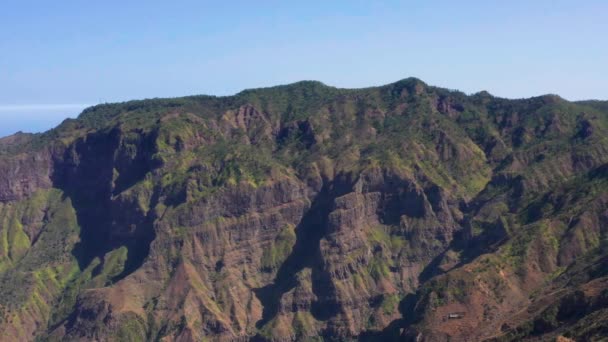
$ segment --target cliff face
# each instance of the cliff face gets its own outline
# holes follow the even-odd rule
[[[555,96],[508,101],[482,93],[471,96],[428,86],[414,78],[385,86],[358,90],[337,89],[313,82],[246,91],[231,97],[189,97],[177,99],[136,101],[88,108],[80,117],[41,135],[16,135],[0,141],[0,340],[265,340],[282,341],[316,339],[474,340],[570,337],[592,339],[607,335],[608,261],[608,115],[601,102],[572,103]]]

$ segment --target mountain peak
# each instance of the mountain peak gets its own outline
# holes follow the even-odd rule
[[[236,94],[235,96],[246,96],[250,94],[265,94],[279,92],[298,92],[314,90],[315,91],[321,91],[334,88],[323,83],[319,81],[311,80],[303,80],[287,84],[265,87],[254,88],[246,89]]]

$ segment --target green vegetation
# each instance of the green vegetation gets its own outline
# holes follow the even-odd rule
[[[296,241],[295,227],[286,226],[277,236],[273,244],[267,248],[264,248],[261,262],[262,268],[269,270],[275,269],[281,265],[287,258],[291,252]]]
[[[399,295],[395,294],[392,294],[384,296],[380,307],[385,315],[391,315],[395,313],[397,311],[400,300],[400,299]]]
[[[63,198],[63,194],[59,190],[38,191],[31,197],[14,205],[2,205],[3,219],[10,219],[11,225],[0,227],[11,245],[10,252],[4,260],[4,269],[0,275],[0,302],[3,306],[11,309],[13,313],[11,319],[17,329],[23,329],[19,317],[29,312],[35,312],[46,320],[50,318],[53,308],[54,298],[60,294],[69,282],[77,276],[79,272],[76,260],[70,253],[78,237],[79,229],[70,200]],[[24,233],[33,229],[38,230],[34,244],[30,247],[32,239]],[[44,214],[47,220],[40,220]]]
[[[120,322],[118,329],[115,334],[116,341],[122,341],[135,342],[146,341],[146,327],[145,322],[135,315],[133,317],[129,317]]]
[[[358,316],[375,315],[368,329],[382,328],[378,313],[390,316],[398,312],[402,294],[418,287],[416,313],[422,327],[428,311],[452,303],[468,304],[479,293],[502,305],[510,287],[542,299],[544,286],[569,288],[568,280],[581,284],[605,275],[602,259],[607,255],[604,211],[608,189],[608,106],[602,101],[569,102],[553,95],[517,100],[498,99],[486,93],[472,95],[429,86],[412,77],[386,86],[363,89],[339,89],[312,81],[245,91],[229,97],[195,96],[170,99],[153,99],[95,106],[47,133],[17,136],[0,140],[0,167],[4,172],[20,167],[20,180],[0,183],[0,241],[0,321],[15,327],[16,339],[32,336],[31,325],[42,331],[66,322],[77,306],[79,296],[87,289],[111,287],[147,260],[149,242],[156,238],[150,277],[168,287],[151,294],[135,293],[149,301],[147,322],[138,316],[121,316],[114,331],[106,332],[102,322],[92,328],[117,340],[133,341],[172,335],[190,323],[198,329],[230,329],[272,339],[284,334],[304,340],[330,327],[340,331],[351,329]],[[286,226],[275,236],[262,240],[262,252],[250,252],[242,240],[236,252],[229,243],[244,236],[266,236],[259,231],[219,232],[221,226],[258,220],[287,220],[295,225],[303,214],[307,237],[315,244],[306,258],[304,272],[293,274],[298,292],[313,293],[321,304],[330,297],[338,312],[320,321],[304,310],[278,314],[259,329],[251,319],[262,309],[256,291],[276,281],[278,292],[295,290],[272,278],[291,255],[298,240],[293,225]],[[533,332],[536,324],[553,331],[559,322],[550,308],[532,323],[517,331],[522,338]],[[339,197],[351,192],[362,193],[366,199],[345,210],[324,195]],[[88,247],[105,243],[84,262],[75,256],[75,245],[91,235]],[[238,252],[243,254],[238,269],[230,269],[216,259]],[[339,232],[330,231],[333,211],[346,210]],[[296,202],[317,200],[324,206],[302,214]],[[260,256],[263,273],[251,275],[251,255]],[[199,276],[177,274],[177,266],[190,265]],[[82,223],[102,218],[93,233]],[[363,305],[372,297],[382,299],[373,310]],[[181,281],[187,283],[188,294],[179,298]],[[346,304],[356,306],[357,315],[351,315]],[[90,157],[90,151],[104,152]],[[62,189],[46,189],[51,184]]]

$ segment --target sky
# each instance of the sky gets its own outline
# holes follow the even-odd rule
[[[500,97],[519,98],[554,93],[570,100],[608,99],[608,1],[544,1],[546,0],[476,1],[313,1],[114,1],[53,1],[3,0],[0,15],[0,137],[19,131],[38,132],[51,128],[67,117],[74,117],[85,107],[99,103],[158,97],[173,97],[197,94],[230,95],[247,88],[284,84],[302,80],[318,80],[332,86],[352,88],[386,84],[408,77],[417,77],[429,84],[473,93],[484,89]]]

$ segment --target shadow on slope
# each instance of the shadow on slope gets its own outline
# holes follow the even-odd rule
[[[123,203],[113,202],[113,193],[117,189],[126,189],[142,179],[150,169],[148,165],[135,160],[129,165],[117,165],[116,157],[119,153],[121,138],[119,129],[115,129],[108,132],[98,132],[81,139],[65,151],[63,158],[56,165],[52,177],[55,187],[61,189],[72,201],[80,228],[80,240],[72,252],[78,261],[81,270],[85,269],[96,257],[103,261],[104,254],[125,245],[128,249],[127,259],[120,274],[112,278],[113,282],[120,280],[140,266],[149,252],[150,244],[155,237],[152,225],[154,220],[152,211],[146,215],[138,211],[136,207],[126,208]],[[115,167],[129,170],[127,178],[114,180]],[[153,194],[152,202],[158,201],[158,194]],[[93,273],[100,272],[102,264]]]
[[[331,182],[326,181],[320,192],[316,195],[310,208],[296,228],[296,243],[291,253],[286,260],[280,267],[272,284],[254,290],[256,295],[263,305],[263,312],[262,319],[255,324],[258,328],[262,327],[278,314],[281,297],[297,285],[296,275],[303,269],[308,267],[312,269],[312,281],[313,291],[319,300],[312,303],[311,312],[316,319],[327,320],[336,313],[326,301],[321,304],[321,298],[330,298],[327,292],[331,289],[331,278],[322,271],[322,260],[320,248],[320,241],[327,233],[327,221],[332,208],[334,199],[349,191],[353,187],[349,183]]]

